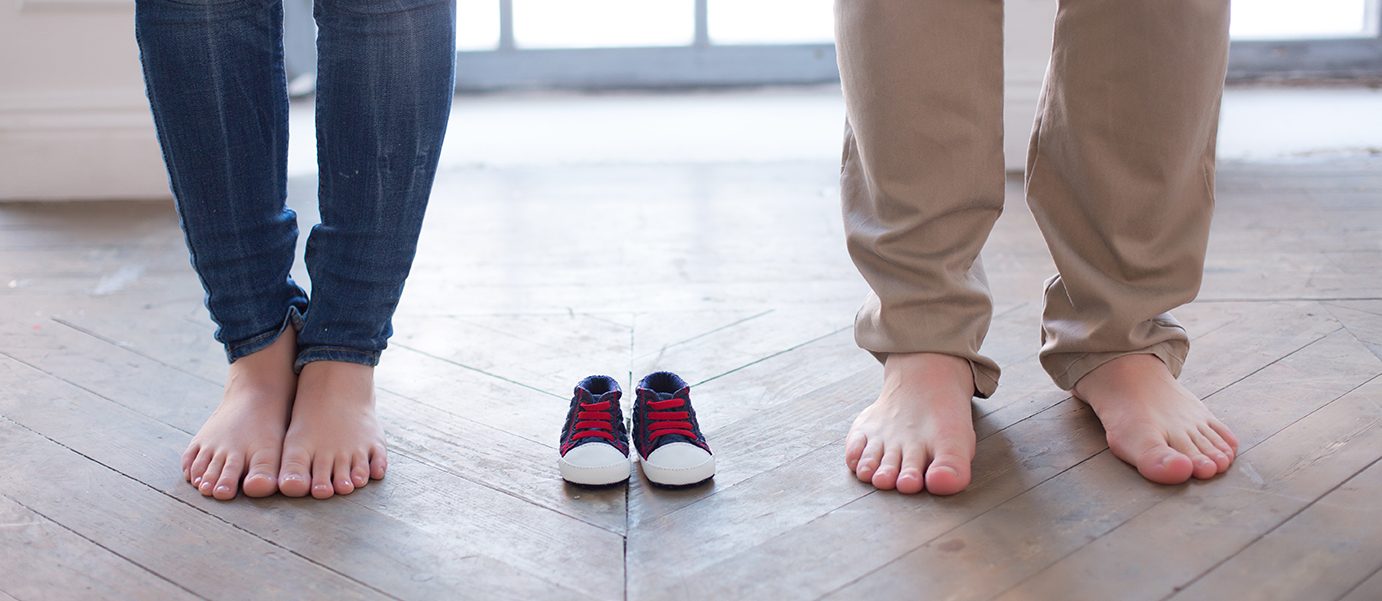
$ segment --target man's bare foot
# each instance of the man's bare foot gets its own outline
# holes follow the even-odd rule
[[[1109,447],[1116,456],[1135,467],[1148,480],[1165,484],[1179,484],[1191,478],[1207,479],[1227,470],[1236,455],[1238,441],[1231,431],[1213,415],[1200,399],[1177,382],[1163,362],[1151,354],[1137,354],[1120,357],[1102,365],[1080,379],[1074,387],[1074,395],[1091,406],[1100,419],[1106,431]]]
[[[318,499],[330,498],[333,494],[348,494],[366,485],[370,479],[383,479],[387,466],[383,431],[375,415],[375,393],[372,367],[354,363],[329,361],[316,361],[307,364],[301,371],[291,419],[283,445],[283,458],[277,486],[285,495],[299,497],[309,494]]]
[[[913,494],[925,490],[937,495],[948,495],[960,492],[969,485],[976,442],[970,401],[975,391],[971,366],[965,359],[944,353],[890,354],[885,363],[883,389],[878,399],[855,419],[846,442],[846,463],[859,479],[883,490],[896,488],[900,493]]]
[[[276,493],[281,448],[295,392],[297,378],[292,369],[296,351],[295,331],[290,327],[268,347],[239,359],[230,365],[222,401],[193,439],[181,458],[184,477],[204,495],[225,501],[234,498],[242,484],[246,496],[263,497]]]

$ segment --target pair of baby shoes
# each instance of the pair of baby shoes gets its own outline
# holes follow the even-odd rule
[[[649,373],[637,386],[632,418],[632,440],[645,476],[655,484],[666,486],[688,486],[710,479],[715,474],[715,459],[699,427],[690,399],[690,388],[682,378],[672,372]],[[629,450],[630,433],[626,427],[620,404],[622,393],[618,381],[611,377],[595,375],[585,378],[576,386],[561,436],[559,468],[564,481],[582,485],[609,485],[626,481],[631,473]]]

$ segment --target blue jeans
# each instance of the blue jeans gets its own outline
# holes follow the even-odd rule
[[[136,0],[136,30],[150,102],[191,261],[205,289],[205,301],[230,362],[269,346],[290,326],[298,328],[297,370],[310,361],[329,360],[375,365],[392,332],[391,319],[411,267],[446,128],[454,82],[455,0],[316,0],[314,11],[318,27],[318,80],[316,117],[321,223],[311,229],[305,259],[312,286],[311,299],[290,275],[298,233],[295,213],[285,206],[288,111],[283,53],[281,0]]]

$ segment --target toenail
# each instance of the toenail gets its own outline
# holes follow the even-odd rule
[[[958,471],[952,467],[948,466],[936,466],[936,468],[934,469],[948,471],[953,475],[958,476]]]

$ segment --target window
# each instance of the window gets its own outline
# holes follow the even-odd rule
[[[637,88],[818,83],[837,80],[833,43],[833,0],[458,0],[458,88],[474,90],[517,88]],[[1253,80],[1382,77],[1382,0],[1233,0],[1229,79]],[[311,20],[307,10],[288,12],[288,35],[308,42],[289,45],[291,65],[310,65]],[[291,2],[310,6],[310,0],[285,0]]]

